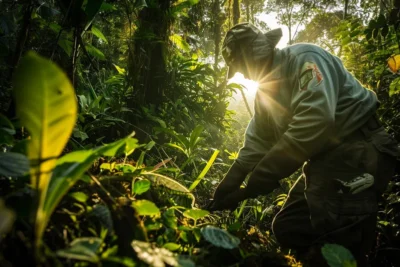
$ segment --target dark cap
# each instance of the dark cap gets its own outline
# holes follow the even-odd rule
[[[228,79],[232,78],[240,66],[236,66],[241,57],[250,57],[255,62],[268,58],[272,53],[276,45],[282,36],[282,32],[280,28],[264,33],[256,27],[250,23],[246,22],[233,26],[227,33],[224,39],[222,47],[222,54],[226,63],[229,67],[228,74]]]

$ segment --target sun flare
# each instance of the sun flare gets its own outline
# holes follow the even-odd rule
[[[247,90],[243,90],[246,91],[244,92],[251,95],[255,95],[259,85],[258,83],[252,80],[246,79],[244,78],[243,74],[239,73],[236,73],[229,81],[229,83],[235,83],[243,85]]]

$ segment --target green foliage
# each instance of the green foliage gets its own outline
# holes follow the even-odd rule
[[[134,180],[132,184],[133,185],[132,190],[133,193],[139,195],[140,195],[146,192],[150,189],[151,183],[149,180],[145,179],[141,180]]]
[[[7,177],[14,176],[12,177],[18,176],[22,176],[28,173],[29,171],[29,161],[27,157],[25,155],[17,153],[12,152],[9,152],[5,153],[0,153],[0,175],[7,176]]]
[[[195,227],[198,220],[208,215],[209,213],[209,211],[198,209],[188,209],[183,213],[183,217],[184,216],[193,220],[194,222]]]
[[[160,215],[160,211],[156,205],[152,202],[147,200],[138,200],[134,202],[133,201],[132,207],[137,211],[138,215],[143,216],[158,216]]]
[[[180,260],[178,256],[173,254],[172,252],[164,248],[158,248],[147,242],[143,242],[136,240],[132,241],[132,246],[138,257],[140,259],[151,266],[159,267],[163,267],[167,265],[172,266],[183,266],[181,267],[190,266],[195,266],[194,263],[189,260],[185,259]]]
[[[32,187],[38,191],[38,206],[36,218],[36,242],[39,244],[49,217],[48,211],[44,208],[52,170],[56,164],[56,159],[59,155],[67,142],[73,128],[76,118],[77,107],[73,89],[65,74],[55,65],[49,61],[40,57],[31,51],[24,58],[19,66],[14,79],[14,93],[17,105],[17,112],[22,124],[26,126],[30,133],[31,138],[28,144],[28,157],[31,163],[30,171]]]
[[[218,247],[222,247],[227,249],[231,249],[236,248],[240,244],[240,240],[236,237],[228,233],[226,230],[222,229],[212,226],[207,226],[203,228],[202,227],[201,232],[204,238],[209,242]]]
[[[219,153],[219,150],[214,151],[214,152],[204,168],[200,174],[192,184],[189,188],[190,191],[193,191],[196,187],[201,181],[205,176],[206,174],[209,170],[217,157]]]
[[[103,241],[102,239],[93,237],[87,237],[89,238],[82,237],[84,238],[78,238],[71,242],[69,248],[57,251],[57,256],[64,257],[68,259],[88,261],[94,263],[100,262],[100,259],[97,253]]]
[[[283,204],[292,181],[288,179],[284,190],[278,190],[270,196],[247,200],[234,212],[209,213],[204,207],[243,141],[243,132],[249,119],[247,113],[238,114],[236,123],[232,118],[233,112],[227,110],[232,93],[243,88],[236,84],[226,85],[225,72],[219,50],[223,36],[233,21],[232,1],[162,0],[122,1],[79,0],[42,3],[29,1],[0,2],[0,112],[5,112],[9,105],[11,86],[10,77],[14,74],[15,95],[21,121],[0,114],[0,202],[0,265],[84,266],[88,265],[121,266],[195,266],[300,266],[293,255],[283,255],[270,230],[273,217]],[[341,58],[352,73],[367,87],[376,91],[381,102],[380,115],[393,136],[399,138],[400,117],[397,63],[388,65],[388,60],[399,54],[398,9],[379,10],[377,3],[369,1],[348,1],[347,16],[343,19],[344,3],[323,2],[282,1],[263,7],[260,1],[244,0],[240,2],[241,21],[251,21],[262,28],[267,29],[256,13],[276,10],[281,21],[292,26],[291,39],[320,44]],[[397,249],[399,180],[393,180],[379,211],[377,252],[369,258],[376,259],[377,265],[392,261],[388,252]],[[353,259],[343,247],[328,244],[322,251],[330,266],[356,266]],[[57,62],[66,75],[48,61],[31,55],[21,61],[19,55],[31,48]],[[62,112],[72,111],[78,102],[77,123],[64,123]],[[70,87],[68,78],[77,92],[69,93],[69,100],[63,100],[65,87]],[[34,238],[47,245],[33,252]],[[42,206],[38,208],[37,181],[44,190],[40,190]],[[46,116],[26,117],[46,109]],[[47,133],[38,136],[47,142],[39,142],[35,130]],[[31,217],[39,212],[43,214],[36,223]],[[34,170],[50,163],[46,172]],[[279,264],[268,256],[284,258]],[[31,168],[32,184],[27,175]],[[28,155],[23,147],[28,143]],[[306,28],[298,31],[297,24]],[[129,134],[136,130],[135,139]]]
[[[349,250],[342,246],[334,244],[326,244],[322,247],[321,251],[323,255],[330,267],[355,267],[358,265],[357,264],[354,258]]]

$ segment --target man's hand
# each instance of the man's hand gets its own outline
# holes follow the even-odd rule
[[[219,184],[216,189],[213,195],[214,200],[219,201],[223,199],[229,194],[239,189],[242,183],[246,177],[247,176],[247,172],[243,170],[241,166],[237,162],[233,163],[233,164],[224,178]]]
[[[210,211],[225,210],[227,209],[232,211],[236,209],[238,205],[238,203],[246,199],[247,198],[246,193],[246,189],[244,188],[240,188],[227,195],[226,194],[224,198],[217,200],[216,199],[212,200],[210,204],[208,205],[207,205],[206,209]]]

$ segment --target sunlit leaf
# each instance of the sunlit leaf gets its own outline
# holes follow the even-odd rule
[[[122,68],[115,64],[113,64],[116,69],[117,70],[119,74],[125,74],[126,72],[127,71],[123,68]]]
[[[100,60],[104,60],[106,59],[104,53],[97,48],[90,44],[86,44],[88,45],[85,45],[85,48],[88,53],[92,56]]]
[[[160,211],[156,205],[152,202],[147,200],[137,200],[132,203],[133,209],[134,207],[138,214],[138,215],[145,216],[158,216],[160,215]]]
[[[400,77],[398,77],[392,81],[389,86],[389,96],[392,96],[396,94],[400,93]]]
[[[171,243],[167,243],[163,245],[163,248],[165,248],[171,251],[175,251],[181,248],[181,244],[180,246],[179,244],[170,242]]]
[[[186,217],[194,220],[195,221],[208,215],[210,211],[198,209],[190,209],[188,210],[187,210],[182,214]]]
[[[140,195],[148,191],[149,190],[151,186],[151,182],[149,180],[145,179],[141,180],[135,180],[133,183],[133,187],[132,192],[135,194]]]
[[[60,68],[50,61],[39,56],[33,52],[29,52],[22,60],[16,72],[13,80],[14,84],[14,94],[16,101],[16,111],[22,125],[26,126],[30,134],[30,140],[28,144],[28,155],[31,165],[31,183],[32,187],[40,191],[35,229],[36,233],[36,242],[40,242],[45,226],[46,217],[49,216],[48,211],[44,209],[44,204],[50,181],[51,173],[56,164],[56,160],[62,151],[70,136],[74,127],[77,115],[77,104],[74,90],[69,80],[65,74]]]
[[[217,157],[219,153],[219,150],[215,150],[211,157],[204,168],[200,174],[196,179],[191,185],[189,188],[190,191],[193,191],[200,182],[205,176],[208,171],[211,167]]]
[[[170,189],[181,192],[186,193],[190,193],[190,191],[183,185],[173,179],[166,176],[151,172],[143,172],[142,174],[148,178],[150,180],[157,186],[158,185],[162,185]]]
[[[186,152],[184,148],[176,144],[172,143],[166,143],[165,145],[175,148],[186,154]]]
[[[321,249],[322,254],[325,259],[330,267],[356,267],[357,265],[355,260],[353,256],[350,251],[346,248],[342,246],[335,244],[325,244]]]
[[[81,192],[75,192],[68,194],[73,198],[79,202],[86,203],[86,202],[88,199],[89,198],[85,193]]]
[[[236,237],[232,235],[225,230],[212,226],[208,225],[208,226],[201,228],[201,232],[204,238],[209,242],[218,247],[222,247],[227,249],[231,249],[236,248],[240,244],[240,240]]]
[[[128,156],[134,152],[134,150],[140,146],[138,143],[138,140],[136,139],[131,138],[131,139],[126,140],[125,151],[124,150],[125,156]]]
[[[389,69],[394,73],[397,73],[399,71],[400,67],[400,55],[393,55],[395,56],[391,56],[387,61]]]
[[[94,35],[105,42],[105,43],[109,43],[108,42],[106,38],[102,32],[99,30],[101,29],[99,29],[93,25],[91,29],[92,34]]]
[[[174,35],[169,36],[169,40],[179,49],[180,49],[186,52],[190,51],[190,45],[183,39],[181,35],[177,34],[172,34]]]
[[[113,5],[105,2],[103,2],[99,10],[100,11],[113,11],[118,9]]]

